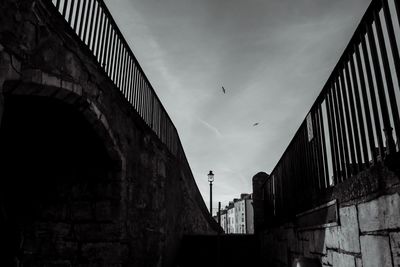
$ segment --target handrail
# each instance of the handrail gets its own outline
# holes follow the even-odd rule
[[[394,0],[391,5],[388,0],[373,0],[366,11],[354,34],[309,112],[263,186],[265,207],[265,218],[269,218],[267,224],[271,225],[290,220],[297,214],[318,205],[318,195],[380,162],[386,157],[399,151],[400,129],[399,103],[400,99],[400,58],[397,44],[400,33],[395,31],[394,22],[400,23],[400,3]]]

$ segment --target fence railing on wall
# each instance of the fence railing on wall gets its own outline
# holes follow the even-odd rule
[[[333,187],[354,176],[399,150],[400,128],[399,106],[400,96],[400,65],[399,50],[400,2],[396,0],[373,0],[368,8],[344,52],[310,111],[264,185],[265,217],[270,225],[290,220],[297,214],[318,205],[315,198],[329,188]]]
[[[143,119],[148,126],[152,129],[173,154],[182,156],[186,159],[183,152],[177,131],[173,123],[155,92],[122,34],[110,13],[103,0],[49,0],[55,7],[76,34],[91,52],[105,73],[122,93],[129,102]]]

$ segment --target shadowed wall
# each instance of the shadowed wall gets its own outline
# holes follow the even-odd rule
[[[45,1],[21,0],[5,0],[0,2],[0,115],[2,172],[0,178],[2,186],[2,212],[1,223],[11,230],[7,234],[7,243],[12,243],[5,258],[11,261],[19,260],[39,264],[46,264],[102,266],[172,266],[183,234],[211,234],[221,230],[209,214],[200,194],[184,155],[172,153],[105,74],[89,52],[66,26],[64,21],[49,8]],[[52,249],[40,250],[41,245]]]

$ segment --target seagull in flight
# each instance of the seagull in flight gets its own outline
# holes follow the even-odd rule
[[[259,125],[259,123],[257,122],[252,125],[255,126]]]
[[[222,86],[222,91],[225,95],[226,91],[225,88]]]

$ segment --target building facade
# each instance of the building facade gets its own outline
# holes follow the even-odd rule
[[[252,194],[241,194],[240,198],[229,202],[228,206],[225,207],[225,209],[221,210],[220,215],[221,219],[220,223],[225,233],[230,234],[254,234],[254,221],[253,216],[254,216]]]
[[[235,215],[234,202],[229,202],[229,204],[226,208],[227,212],[227,217],[228,221],[227,226],[227,232],[225,233],[235,233]]]
[[[227,212],[224,208],[224,210],[221,210],[220,217],[220,224],[222,228],[225,233],[227,232]]]

